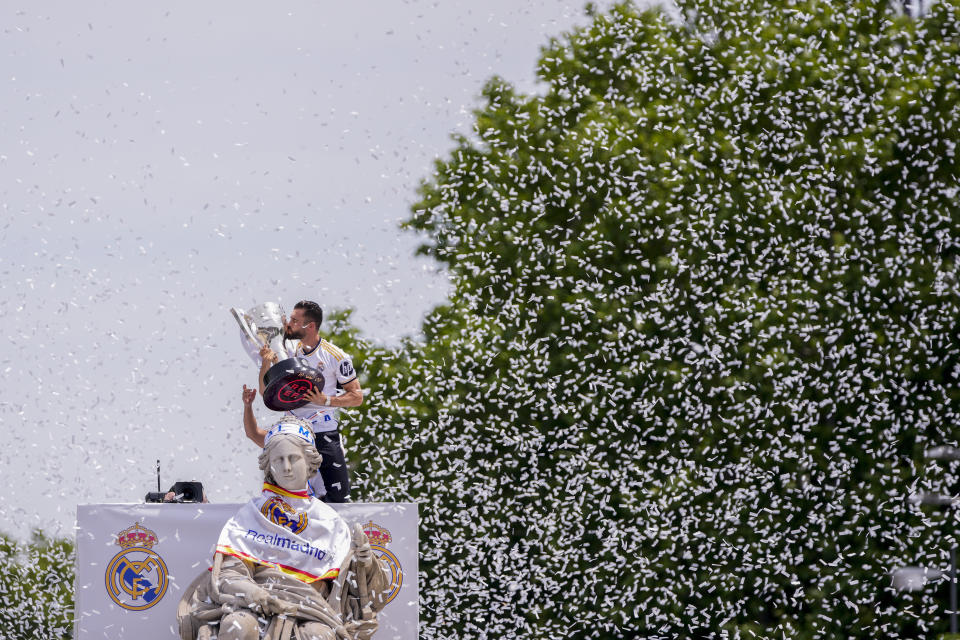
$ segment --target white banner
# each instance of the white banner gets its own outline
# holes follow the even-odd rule
[[[212,565],[214,550],[222,527],[240,508],[241,504],[112,504],[78,506],[76,610],[75,639],[170,640],[179,638],[176,616],[177,604],[194,578]],[[331,505],[351,526],[359,522],[366,531],[375,553],[390,566],[393,579],[389,604],[378,615],[380,626],[373,640],[416,640],[418,632],[418,515],[416,503],[348,503]]]

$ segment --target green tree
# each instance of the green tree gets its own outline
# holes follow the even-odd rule
[[[74,613],[73,607],[74,597],[75,559],[73,542],[62,538],[51,538],[38,531],[25,543],[0,534],[0,638],[7,640],[58,640],[72,637]]]
[[[462,137],[425,184],[408,226],[428,238],[423,250],[449,269],[454,293],[424,321],[424,340],[368,354],[371,396],[354,442],[367,455],[361,493],[367,498],[420,500],[423,637],[926,637],[943,626],[939,594],[929,591],[908,597],[891,592],[888,573],[896,564],[939,564],[952,538],[931,535],[938,522],[906,504],[905,495],[922,484],[957,481],[949,472],[918,481],[923,447],[956,442],[959,291],[958,282],[958,2],[939,1],[917,22],[898,14],[885,2],[683,0],[679,20],[622,4],[544,48],[538,66],[543,95],[521,95],[501,79],[487,83],[472,137]]]
[[[410,362],[421,361],[421,367],[432,366],[422,355],[422,344],[409,338],[403,340],[400,345],[390,347],[378,345],[363,337],[352,321],[353,308],[332,310],[324,320],[322,331],[324,336],[351,356],[365,395],[364,405],[360,409],[341,412],[340,427],[345,440],[352,485],[351,494],[355,501],[397,500],[396,487],[408,484],[412,479],[401,470],[407,452],[392,450],[409,425],[416,424],[418,407],[411,403],[412,396],[407,395],[405,402],[399,402],[401,393],[409,386],[416,383],[416,376],[410,374]]]

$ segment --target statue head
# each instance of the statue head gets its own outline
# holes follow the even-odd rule
[[[301,424],[285,421],[274,426],[265,437],[265,446],[258,459],[260,468],[264,473],[264,481],[281,487],[289,491],[301,491],[306,488],[307,480],[315,474],[320,465],[322,459],[315,446],[312,431]]]

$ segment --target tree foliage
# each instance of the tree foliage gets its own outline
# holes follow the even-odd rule
[[[424,251],[449,269],[454,293],[424,321],[424,341],[367,351],[368,409],[356,434],[363,498],[421,501],[422,636],[430,638],[554,637],[925,637],[942,626],[943,608],[935,590],[905,597],[890,590],[888,573],[898,564],[940,564],[952,538],[933,534],[943,524],[904,501],[912,489],[957,481],[955,474],[919,466],[925,446],[956,442],[957,391],[958,243],[958,2],[940,0],[918,21],[898,14],[886,2],[680,1],[681,20],[622,4],[543,48],[538,68],[543,94],[521,95],[499,78],[487,83],[473,137],[462,137],[424,185],[408,227],[425,235]]]
[[[73,543],[66,539],[50,538],[36,531],[27,543],[0,534],[0,638],[12,640],[60,640],[72,637],[75,565]]]

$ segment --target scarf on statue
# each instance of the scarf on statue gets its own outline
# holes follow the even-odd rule
[[[308,495],[307,491],[291,492],[270,483],[264,483],[262,495],[245,504],[224,526],[219,537],[216,551],[262,565],[274,567],[306,584],[322,579],[336,578],[340,567],[350,549],[352,538],[347,524],[331,507]]]

